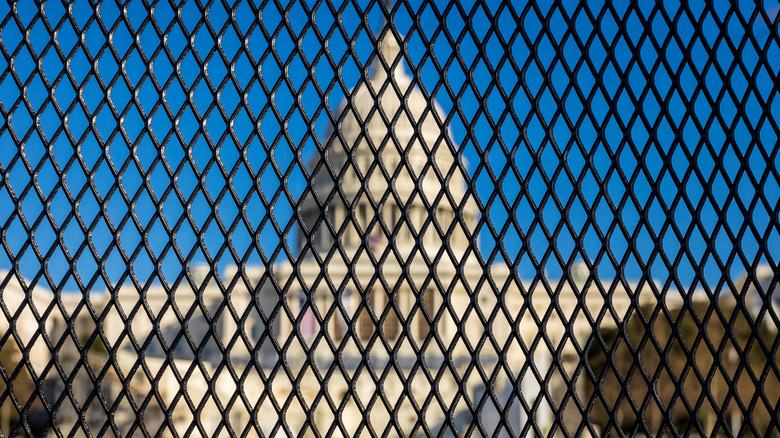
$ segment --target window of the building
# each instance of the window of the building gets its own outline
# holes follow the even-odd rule
[[[400,323],[397,315],[395,311],[391,307],[388,312],[384,322],[384,333],[387,338],[392,340],[397,338],[400,330]],[[383,313],[389,302],[388,296],[382,293],[383,301],[383,307],[378,311]]]
[[[420,340],[424,339],[430,331],[431,326],[428,320],[432,320],[435,314],[435,297],[433,292],[430,288],[423,291],[422,302],[422,306],[418,313],[418,336]]]
[[[421,245],[424,244],[424,237],[422,233],[422,226],[424,222],[425,218],[427,214],[423,208],[418,206],[414,209],[415,213],[413,217],[414,221],[415,229],[418,236],[418,240]]]
[[[355,246],[357,239],[357,212],[355,211],[346,212],[346,209],[345,211],[347,224],[346,229],[344,234],[346,246]]]
[[[432,211],[428,211],[425,217],[425,220],[428,221],[425,235],[426,243],[432,247],[435,242],[435,235],[436,233],[434,221],[435,213],[434,215],[435,210],[430,210]]]
[[[360,224],[361,228],[366,229],[368,223],[368,219],[367,208],[366,204],[360,204],[358,207],[358,223]]]
[[[369,315],[368,311],[369,307],[377,318],[381,317],[388,305],[389,301],[388,295],[383,292],[377,292],[373,290],[368,293],[368,306],[362,310],[358,319],[358,333],[361,340],[368,340],[372,336],[376,329],[376,325]],[[383,335],[389,339],[394,339],[398,337],[400,330],[400,322],[395,311],[390,310],[383,320]]]
[[[333,315],[331,319],[332,328],[331,332],[333,335],[333,340],[338,342],[342,339],[344,334],[342,324],[343,326],[343,319],[340,314],[338,310],[336,310]]]
[[[409,219],[410,209],[406,208],[405,211],[401,211],[399,216],[399,220],[401,223],[401,225],[398,236],[400,242],[406,243],[411,240],[411,235],[409,225]]]
[[[355,307],[354,298],[354,293],[352,289],[348,288],[341,293],[340,297],[335,299],[339,301],[346,312],[346,318],[342,313],[340,307],[337,306],[331,319],[333,339],[337,342],[341,341],[349,329],[349,324],[347,321],[352,319]]]
[[[362,308],[358,320],[358,334],[360,339],[364,341],[370,339],[375,329],[375,325],[370,316],[368,311],[374,309],[373,301],[374,295],[373,290],[366,293],[366,306]]]
[[[319,225],[317,233],[318,233],[318,239],[317,241],[321,248],[328,248],[330,245],[329,238],[329,234],[327,226],[328,208],[329,207],[325,207],[324,215]]]
[[[390,222],[389,224],[391,236],[392,236],[393,230],[394,230],[398,220],[398,209],[395,205],[391,205],[389,208],[390,216]]]
[[[336,233],[335,239],[338,239],[337,235],[340,229],[344,223],[344,208],[340,205],[330,209],[332,215],[334,228]],[[342,241],[338,244],[343,245],[343,236]]]

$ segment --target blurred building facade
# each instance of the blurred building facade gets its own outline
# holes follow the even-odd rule
[[[310,162],[313,183],[299,209],[301,260],[268,268],[234,267],[221,274],[208,267],[196,267],[177,285],[146,288],[128,285],[108,293],[55,296],[37,288],[26,294],[20,283],[7,280],[3,291],[5,341],[19,344],[19,363],[37,383],[34,396],[44,407],[40,418],[26,420],[46,422],[53,410],[58,427],[78,434],[82,426],[121,436],[143,431],[155,435],[177,434],[295,436],[352,436],[370,429],[393,436],[443,432],[445,436],[480,432],[500,436],[547,433],[558,411],[563,422],[577,428],[583,417],[584,389],[583,352],[594,331],[620,325],[632,304],[655,302],[649,285],[616,281],[606,285],[598,281],[589,268],[577,264],[556,282],[521,281],[508,265],[486,265],[478,256],[479,207],[465,180],[465,166],[457,155],[442,108],[422,91],[405,68],[397,35],[386,29],[369,78],[357,86],[337,109],[336,125],[326,134],[324,151]],[[579,430],[580,435],[598,434],[596,430]]]

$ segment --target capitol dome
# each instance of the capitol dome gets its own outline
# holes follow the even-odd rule
[[[776,279],[778,275],[775,269],[768,265],[764,264],[757,267],[751,274],[746,272],[736,283],[737,289],[743,295],[746,308],[753,318],[758,322],[762,322],[768,326],[774,326],[774,319],[780,317],[780,288]]]
[[[462,159],[454,152],[457,147],[445,123],[446,116],[441,106],[419,88],[404,66],[400,40],[387,25],[378,39],[377,55],[368,78],[360,81],[338,106],[334,125],[324,135],[323,148],[310,162],[313,184],[301,208],[304,225],[300,241],[327,252],[337,239],[344,247],[381,245],[392,241],[406,253],[416,245],[424,247],[432,255],[445,244],[462,254],[469,244],[467,230],[475,229],[478,212],[476,204],[467,191]],[[326,214],[331,219],[332,229],[323,219]],[[454,223],[454,229],[447,238],[448,227]]]
[[[446,142],[450,132],[443,126],[446,116],[440,105],[414,85],[411,77],[404,67],[399,42],[389,29],[384,35],[369,79],[360,83],[351,93],[351,97],[344,99],[337,109],[337,129],[331,127],[325,137],[333,144],[329,144],[329,158],[332,163],[344,163],[352,151],[357,156],[380,157],[384,163],[393,162],[393,158],[407,153],[414,170],[419,172],[427,157],[434,156],[438,167],[445,171],[454,163],[454,157]]]

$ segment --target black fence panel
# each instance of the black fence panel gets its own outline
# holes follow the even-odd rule
[[[0,5],[0,430],[3,436],[261,436],[265,437],[416,436],[779,436],[780,198],[778,99],[780,46],[777,2],[507,2],[165,1],[112,2],[37,0]]]

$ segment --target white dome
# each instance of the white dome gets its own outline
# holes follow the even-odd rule
[[[452,223],[457,222],[453,232],[447,236],[449,247],[465,254],[469,244],[467,229],[476,227],[478,209],[472,195],[467,192],[463,169],[452,150],[454,144],[444,123],[445,113],[437,103],[414,85],[412,77],[404,70],[399,42],[388,26],[382,34],[378,55],[368,79],[359,83],[338,107],[335,125],[326,133],[325,156],[316,155],[310,165],[314,183],[311,191],[302,204],[303,230],[314,234],[315,245],[327,252],[335,240],[334,233],[316,222],[326,213],[338,230],[342,228],[340,244],[350,248],[373,240],[376,249],[391,239],[402,254],[411,254],[414,246],[421,243],[431,256],[442,248],[444,236]],[[395,234],[389,237],[388,228]]]
[[[328,133],[328,159],[337,168],[343,165],[353,151],[359,168],[363,173],[367,170],[361,162],[369,163],[380,159],[391,174],[403,154],[407,153],[410,167],[418,173],[433,156],[434,164],[445,174],[455,161],[446,140],[449,131],[443,125],[446,116],[441,107],[417,87],[412,85],[412,79],[403,66],[403,59],[398,41],[391,31],[387,30],[384,34],[378,55],[380,59],[375,62],[369,80],[360,83],[338,107],[336,121],[339,135],[335,135],[333,126]]]
[[[776,273],[774,269],[768,265],[759,265],[753,273],[753,278],[747,273],[743,274],[737,283],[737,288],[740,293],[744,293],[745,304],[749,312],[756,318],[763,309],[772,310],[778,315],[780,315],[780,293],[777,282],[773,283]],[[765,314],[762,319],[768,322],[772,320],[772,316]]]

